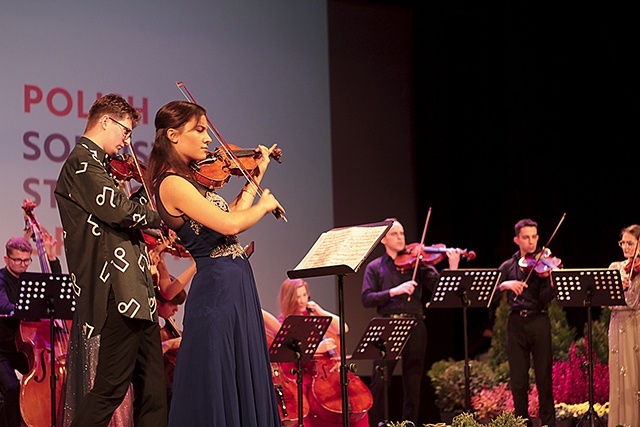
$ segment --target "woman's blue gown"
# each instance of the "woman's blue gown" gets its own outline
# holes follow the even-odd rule
[[[197,271],[189,289],[184,312],[182,340],[176,362],[169,426],[208,427],[281,427],[272,379],[261,306],[251,266],[235,236],[224,236],[188,219],[176,232],[181,241],[196,261]],[[222,209],[228,210],[226,202],[214,192],[208,192],[206,197]],[[175,223],[178,218],[170,217],[167,224]],[[168,215],[164,209],[158,209],[161,214]]]

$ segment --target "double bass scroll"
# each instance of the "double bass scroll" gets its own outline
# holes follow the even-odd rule
[[[29,427],[55,427],[62,408],[64,385],[66,381],[66,357],[69,340],[70,320],[45,319],[46,313],[40,313],[41,321],[21,321],[16,340],[17,348],[26,355],[28,360],[28,372],[21,378],[20,405],[23,421]],[[27,229],[36,243],[36,247],[43,274],[53,274],[48,260],[43,238],[43,232],[37,219],[33,213],[36,204],[26,198],[22,206]],[[54,311],[50,306],[49,312],[53,315]],[[27,274],[23,273],[22,278]]]

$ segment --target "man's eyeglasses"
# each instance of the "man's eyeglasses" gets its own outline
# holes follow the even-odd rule
[[[17,258],[9,257],[8,255],[8,258],[17,264],[21,264],[26,265],[30,264],[32,261],[32,259],[30,258],[23,259],[21,258]]]
[[[123,124],[116,120],[108,116],[107,116],[110,120],[119,125],[124,131],[124,138],[126,139],[130,137],[132,133],[132,129],[129,128]]]
[[[622,247],[628,246],[629,247],[636,246],[637,242],[626,241],[620,240],[618,243],[619,246]]]

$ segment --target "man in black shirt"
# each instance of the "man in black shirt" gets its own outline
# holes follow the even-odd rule
[[[528,409],[529,370],[531,356],[533,360],[536,383],[539,396],[540,416],[543,425],[555,427],[555,413],[552,386],[552,363],[551,326],[547,307],[556,295],[549,274],[530,273],[519,266],[518,261],[525,256],[530,256],[536,252],[539,237],[537,223],[530,219],[522,219],[516,223],[514,241],[520,249],[499,266],[502,281],[498,286],[499,291],[506,291],[511,312],[507,324],[507,355],[509,364],[511,389],[515,408],[515,415],[528,419],[528,425],[532,426]]]
[[[27,271],[32,261],[32,247],[29,241],[22,237],[13,237],[6,244],[5,267],[0,270],[0,332],[0,392],[3,398],[2,414],[6,427],[20,427],[21,423],[20,406],[20,383],[14,370],[27,374],[29,368],[26,355],[18,350],[16,346],[16,335],[19,329],[20,321],[12,317],[20,288],[20,275]],[[43,242],[52,273],[61,273],[60,261],[55,257],[55,250],[51,236],[47,233],[43,233]]]
[[[438,271],[431,265],[420,267],[415,280],[412,280],[413,269],[400,271],[394,264],[395,257],[405,251],[406,243],[403,225],[394,218],[389,218],[394,221],[381,242],[385,247],[386,253],[370,262],[366,267],[362,287],[362,302],[365,307],[376,307],[378,315],[386,317],[410,317],[418,320],[401,354],[402,361],[403,405],[403,421],[411,421],[416,425],[422,425],[419,421],[421,382],[424,375],[424,367],[426,347],[426,326],[424,320],[424,307],[439,276]],[[375,402],[369,412],[370,427],[378,427],[384,420],[384,379],[382,375],[382,360],[375,360],[370,387]],[[457,269],[460,258],[460,251],[447,252],[450,269]],[[391,377],[397,361],[391,360],[387,362],[388,377]]]

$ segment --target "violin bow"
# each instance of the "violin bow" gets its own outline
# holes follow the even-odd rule
[[[420,243],[419,248],[418,246],[419,254],[416,258],[416,262],[414,268],[412,276],[412,281],[415,281],[417,274],[418,269],[422,255],[423,247],[425,239],[427,229],[431,214],[432,207],[429,207],[428,213],[426,218]],[[411,301],[411,295],[409,295],[406,301]]]
[[[535,262],[533,266],[530,270],[523,282],[527,283],[536,267],[540,261],[542,257],[544,250],[548,249],[548,247],[566,216],[564,212],[561,218],[547,242],[541,249],[535,259]]]
[[[253,185],[256,190],[257,194],[262,195],[263,190],[250,173],[245,168],[236,155],[211,121],[207,115],[206,119],[212,134],[217,141],[225,150],[227,154],[235,163],[247,181]],[[175,83],[187,101],[200,106],[182,81]],[[272,212],[276,218],[289,222],[281,209],[278,208]]]

